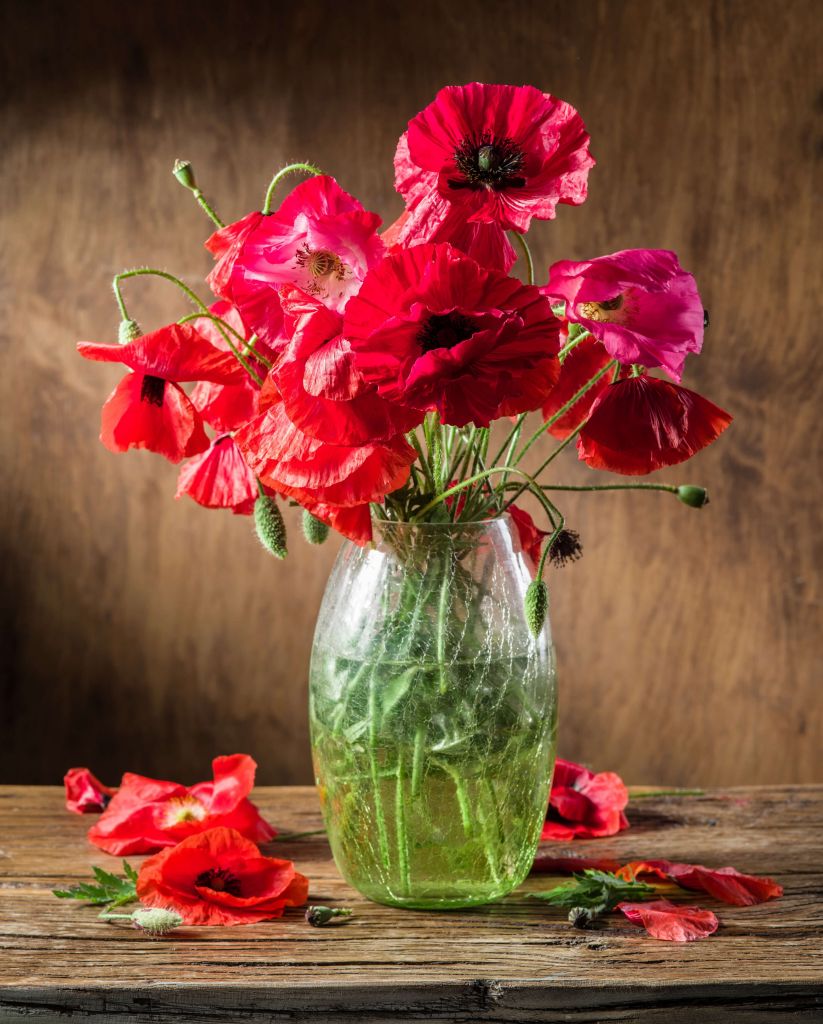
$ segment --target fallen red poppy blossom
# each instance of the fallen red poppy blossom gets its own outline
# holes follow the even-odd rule
[[[630,921],[641,926],[652,936],[661,940],[684,942],[705,938],[716,931],[719,925],[716,915],[710,911],[686,905],[676,905],[666,899],[649,902],[629,903],[625,902],[618,904],[617,909],[621,910]]]

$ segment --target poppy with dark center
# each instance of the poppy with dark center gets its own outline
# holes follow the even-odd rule
[[[138,897],[145,906],[171,908],[179,913],[186,925],[236,925],[254,923],[282,916],[285,907],[305,905],[308,895],[308,879],[297,871],[291,861],[263,856],[256,844],[232,828],[216,827],[189,837],[170,849],[164,850],[145,861],[140,869],[136,885]]]
[[[510,138],[498,139],[486,130],[478,140],[466,138],[456,147],[454,159],[461,176],[448,179],[448,186],[452,189],[468,188],[472,189],[491,188],[499,191],[508,188],[523,188],[527,180],[520,174],[524,161],[524,154]]]

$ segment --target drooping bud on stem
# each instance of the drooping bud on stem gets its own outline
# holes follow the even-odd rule
[[[124,319],[119,323],[118,334],[118,341],[120,345],[125,345],[135,340],[141,336],[143,332],[137,323],[131,319]]]
[[[343,908],[331,908],[324,906],[311,906],[307,909],[305,917],[306,922],[313,927],[320,927],[327,924],[335,918],[346,917],[351,917],[353,913],[352,909]]]
[[[530,631],[535,637],[539,636],[544,624],[548,609],[548,589],[546,584],[541,578],[531,582],[526,592],[524,603],[525,618]]]
[[[701,508],[710,502],[708,492],[705,488],[694,485],[682,485],[677,488],[676,494],[679,500],[690,507]]]
[[[281,559],[285,558],[287,553],[286,542],[286,527],[280,510],[275,499],[265,494],[261,494],[256,500],[254,508],[254,517],[257,536],[263,546],[272,554]]]
[[[306,510],[303,511],[302,527],[305,538],[310,544],[319,545],[325,542],[329,534],[329,526]]]

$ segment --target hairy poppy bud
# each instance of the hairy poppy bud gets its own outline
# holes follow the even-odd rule
[[[118,334],[118,341],[120,345],[125,345],[135,340],[142,335],[142,331],[138,324],[133,320],[129,319],[124,319],[119,323]]]
[[[305,916],[307,923],[313,927],[320,927],[329,923],[333,918],[340,917],[350,917],[353,913],[352,909],[342,908],[331,908],[324,906],[310,906],[307,910]]]
[[[183,919],[180,914],[170,909],[158,908],[141,908],[132,912],[131,919],[135,927],[145,932],[151,936],[162,936],[183,924]]]
[[[304,535],[307,541],[312,544],[319,545],[325,542],[329,533],[329,526],[306,510],[303,513],[302,526]]]
[[[582,929],[588,928],[600,914],[600,908],[591,908],[579,906],[571,909],[568,915],[568,920],[575,928]]]
[[[197,187],[191,162],[177,159],[174,164],[172,172],[179,183],[188,189],[194,191]]]
[[[257,535],[262,545],[271,553],[281,559],[285,558],[287,553],[286,544],[286,528],[282,515],[275,499],[267,495],[260,495],[256,500],[254,508],[254,518]]]
[[[546,583],[542,580],[534,580],[529,584],[524,600],[524,607],[526,622],[531,632],[535,637],[539,636],[544,624],[548,609],[548,589]]]
[[[691,507],[700,508],[709,503],[709,499],[708,492],[705,488],[694,485],[680,485],[677,490],[677,496],[680,501]]]

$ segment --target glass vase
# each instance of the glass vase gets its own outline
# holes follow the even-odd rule
[[[555,753],[556,697],[554,658],[548,621],[536,639],[524,619],[523,598],[533,573],[508,515],[487,522],[431,524],[375,522],[375,545],[362,548],[348,542],[342,548],[327,585],[316,628],[310,676],[310,717],[315,775],[334,859],[343,877],[366,897],[378,902],[412,908],[453,908],[485,903],[505,895],[523,881],[532,863],[546,809]]]

